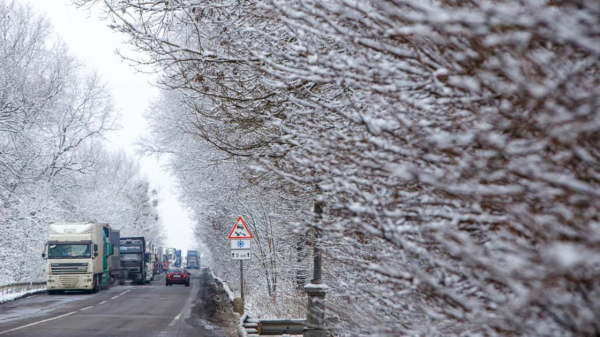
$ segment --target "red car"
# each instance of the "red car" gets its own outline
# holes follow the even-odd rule
[[[166,276],[166,286],[170,286],[173,284],[185,284],[186,287],[190,285],[190,275],[185,269],[172,267],[171,269],[170,267]]]

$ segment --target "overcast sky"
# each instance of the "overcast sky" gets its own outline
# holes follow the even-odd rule
[[[84,10],[78,9],[71,5],[70,0],[22,0],[29,2],[38,11],[45,14],[51,21],[55,31],[68,45],[72,53],[85,62],[87,66],[97,70],[112,89],[116,108],[121,114],[121,122],[123,129],[110,137],[110,146],[122,148],[130,154],[135,155],[134,142],[147,131],[143,114],[149,103],[157,94],[157,89],[150,85],[151,79],[150,75],[137,73],[114,53],[116,49],[127,51],[128,47],[122,43],[122,37],[113,32],[96,16]],[[178,201],[175,192],[176,187],[173,178],[161,169],[157,160],[153,158],[138,158],[141,163],[143,171],[148,177],[152,186],[159,189],[161,197],[159,211],[168,234],[168,246],[185,250],[194,248],[192,240],[192,222]]]

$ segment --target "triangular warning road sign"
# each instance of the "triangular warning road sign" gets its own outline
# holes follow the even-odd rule
[[[242,217],[240,216],[236,222],[236,223],[232,229],[228,237],[228,239],[252,239],[253,237],[252,233],[250,231],[244,221]]]

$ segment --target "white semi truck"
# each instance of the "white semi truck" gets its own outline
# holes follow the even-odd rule
[[[42,257],[47,260],[47,287],[49,294],[54,294],[68,290],[82,290],[92,293],[99,291],[102,276],[105,269],[106,259],[109,252],[105,251],[106,239],[103,229],[103,224],[93,223],[55,223],[49,225],[49,238],[44,250]]]
[[[154,278],[154,266],[156,262],[156,260],[154,244],[150,242],[146,242],[146,254],[145,258],[146,268],[146,277],[145,281],[146,283],[150,283]]]
[[[167,248],[167,255],[168,263],[167,268],[169,268],[173,267],[176,259],[176,249],[174,248]]]

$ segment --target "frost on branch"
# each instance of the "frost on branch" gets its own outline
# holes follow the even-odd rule
[[[330,312],[340,318],[340,330],[357,333],[444,335],[459,334],[591,335],[600,333],[598,292],[599,222],[599,107],[600,5],[593,0],[567,1],[521,0],[491,1],[279,1],[259,2],[223,2],[220,7],[196,1],[135,5],[131,2],[106,1],[116,29],[128,34],[134,44],[149,56],[141,64],[154,65],[164,74],[164,86],[178,89],[185,97],[198,138],[226,155],[255,161],[278,182],[282,180],[303,190],[303,199],[319,184],[329,208],[323,225]]]
[[[53,222],[84,222],[93,221],[107,223],[127,234],[145,235],[157,243],[161,238],[160,222],[150,201],[153,197],[144,178],[140,176],[139,167],[123,153],[106,153],[101,142],[106,134],[115,128],[115,115],[110,94],[98,75],[88,70],[72,57],[63,43],[55,39],[47,20],[33,12],[30,7],[11,1],[0,1],[0,285],[13,282],[46,281],[45,262],[40,256],[48,237],[47,224]]]

